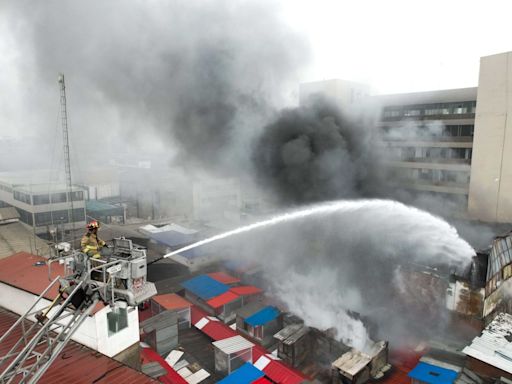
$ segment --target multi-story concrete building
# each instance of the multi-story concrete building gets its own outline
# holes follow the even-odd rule
[[[477,87],[429,92],[380,96],[376,97],[377,104],[381,106],[381,118],[377,126],[381,131],[375,136],[385,147],[392,170],[392,182],[400,187],[415,190],[421,193],[435,193],[466,208],[468,200],[477,93]]]
[[[73,186],[71,194],[65,184],[57,183],[39,183],[22,171],[15,174],[4,173],[0,174],[0,206],[5,207],[14,206],[20,215],[20,221],[32,227],[37,235],[48,238],[51,230],[64,231],[70,230],[74,227],[82,229],[85,225],[85,192],[83,188]],[[70,219],[69,215],[70,202],[73,201],[73,211]]]
[[[512,112],[512,51],[481,58],[478,87],[402,94],[374,96],[358,99],[367,106],[378,107],[380,112],[375,137],[375,146],[385,146],[385,153],[389,154],[388,163],[391,168],[392,184],[421,193],[433,194],[455,202],[466,212],[470,218],[491,222],[512,222],[512,119],[508,119],[508,114]],[[301,85],[301,103],[313,92],[322,93],[339,104],[345,103],[345,108],[350,105],[351,98],[337,96],[356,94],[354,83],[331,80],[328,86],[325,81]],[[339,91],[345,86],[346,92]],[[365,89],[358,85],[357,89]]]

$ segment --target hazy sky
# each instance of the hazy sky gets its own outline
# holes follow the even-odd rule
[[[298,82],[334,78],[339,78],[370,83],[377,93],[391,93],[437,89],[476,86],[478,81],[479,57],[512,50],[512,25],[510,19],[512,12],[512,0],[431,0],[427,1],[395,0],[366,0],[350,1],[318,0],[279,0],[281,6],[276,8],[283,18],[310,46],[312,57],[307,59],[305,68],[300,68]],[[9,24],[5,22],[9,14],[6,9],[17,0],[0,0],[0,134],[12,133],[19,135],[46,118],[31,112],[31,107],[26,101],[27,95],[32,93],[28,84],[40,87],[31,63],[32,58],[19,50],[14,31],[20,28],[21,23],[11,19]],[[145,5],[159,7],[160,1],[148,1]],[[59,23],[59,18],[65,16],[56,12],[52,23]],[[55,103],[55,125],[57,121],[58,99]],[[288,94],[297,96],[297,89],[290,89]],[[52,99],[59,93],[56,85],[54,94],[48,97]]]
[[[293,25],[308,36],[314,51],[314,63],[309,73],[305,76],[305,80],[339,78],[369,82],[379,93],[390,93],[473,86],[477,85],[478,79],[479,57],[512,50],[512,24],[510,20],[512,12],[512,0],[431,0],[427,1],[395,0],[369,0],[347,1],[319,0],[287,0],[286,5],[286,14]]]

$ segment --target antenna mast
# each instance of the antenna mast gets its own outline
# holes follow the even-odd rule
[[[73,248],[75,245],[75,225],[73,215],[74,210],[72,192],[72,184],[70,160],[68,127],[67,114],[66,98],[64,74],[59,74],[58,80],[60,87],[60,96],[61,116],[61,120],[63,132],[63,140],[64,158],[65,168],[66,184],[68,191],[69,206],[68,211],[68,222],[71,222],[72,226],[72,234]]]

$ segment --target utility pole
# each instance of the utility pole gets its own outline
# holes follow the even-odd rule
[[[67,113],[66,98],[64,74],[59,74],[58,80],[60,87],[61,120],[63,133],[63,138],[64,160],[65,165],[66,187],[67,185],[69,203],[68,210],[68,222],[71,222],[72,226],[72,247],[75,247],[75,225],[73,216],[74,210],[72,194],[72,188],[71,167],[70,163],[69,140]]]

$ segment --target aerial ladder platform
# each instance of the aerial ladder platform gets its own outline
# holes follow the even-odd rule
[[[52,280],[27,311],[0,338],[0,344],[19,335],[17,340],[7,353],[0,357],[0,384],[19,383],[37,383],[83,323],[100,302],[115,308],[120,300],[129,306],[138,306],[156,294],[156,289],[153,283],[146,281],[147,267],[145,249],[134,246],[130,240],[122,238],[114,239],[113,253],[99,259],[92,259],[85,254],[77,251],[66,252],[48,261],[49,270],[53,262],[58,261],[64,264],[66,276],[60,276]],[[48,295],[57,290],[59,295],[48,305]]]

